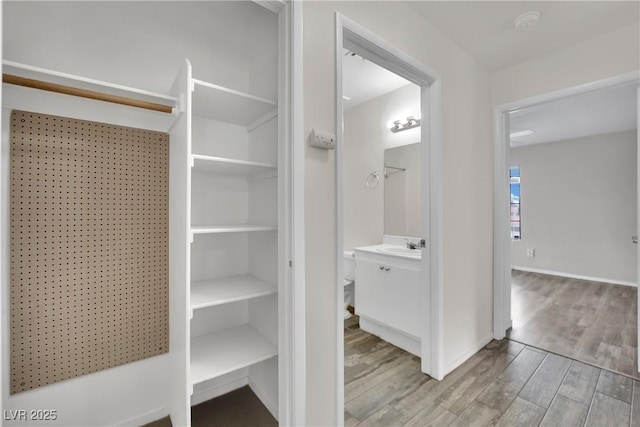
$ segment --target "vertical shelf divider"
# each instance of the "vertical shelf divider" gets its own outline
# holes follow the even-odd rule
[[[186,59],[171,89],[171,94],[179,101],[174,113],[177,117],[170,130],[169,166],[170,172],[169,258],[170,262],[170,337],[171,381],[170,414],[174,425],[190,426],[191,420],[190,401],[191,389],[188,384],[190,351],[189,344],[189,291],[190,271],[189,267],[190,253],[190,201],[191,185],[190,181],[191,145],[191,69],[190,61]]]

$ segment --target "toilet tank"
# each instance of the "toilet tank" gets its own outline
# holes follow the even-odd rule
[[[344,279],[349,280],[355,280],[355,262],[354,251],[349,251],[345,250],[343,260],[343,273]]]

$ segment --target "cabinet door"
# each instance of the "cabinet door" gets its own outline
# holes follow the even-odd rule
[[[355,306],[357,314],[376,320],[380,322],[385,322],[385,304],[384,287],[385,271],[380,269],[381,264],[367,261],[357,261],[355,272]]]
[[[421,334],[420,315],[420,307],[426,307],[426,302],[421,301],[420,286],[420,271],[418,270],[389,266],[389,270],[385,272],[385,287],[384,292],[386,307],[386,323],[390,326],[404,332],[420,338]]]

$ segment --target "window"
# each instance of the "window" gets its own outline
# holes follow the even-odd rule
[[[511,239],[517,240],[521,239],[521,209],[520,204],[521,200],[520,195],[520,166],[509,168],[510,184],[510,213],[511,235]]]

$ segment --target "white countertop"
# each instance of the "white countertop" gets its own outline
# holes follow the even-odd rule
[[[385,244],[379,244],[375,245],[354,248],[355,252],[359,251],[400,258],[409,260],[420,261],[422,253],[421,249],[411,250],[411,253],[401,253],[404,251],[408,251],[408,249],[404,246]],[[396,250],[399,252],[394,252]]]

